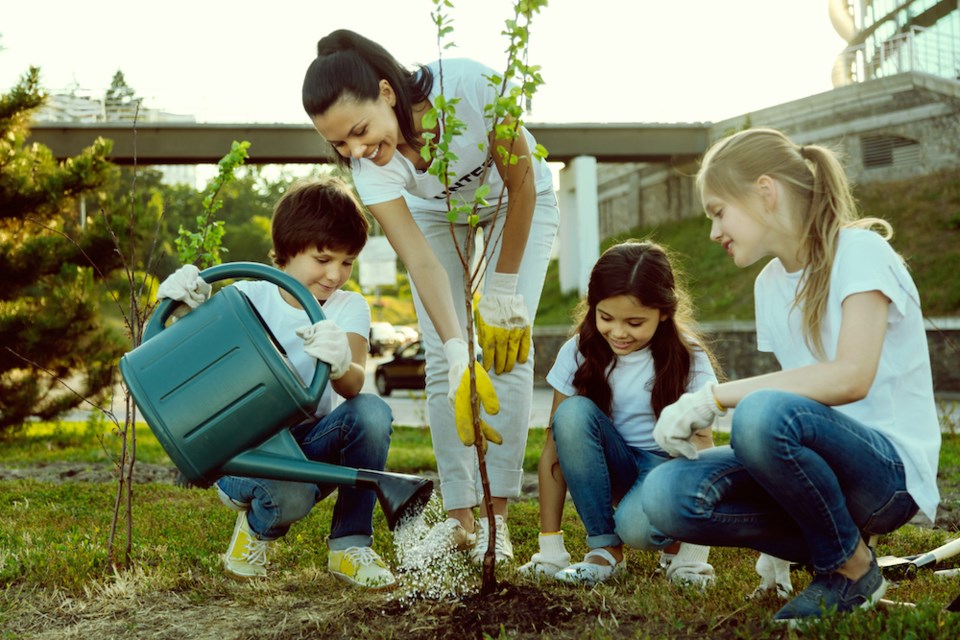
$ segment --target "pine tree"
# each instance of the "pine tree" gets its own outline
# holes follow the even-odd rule
[[[47,98],[39,83],[39,69],[31,68],[7,94],[0,95],[0,274],[0,406],[0,432],[18,427],[29,417],[52,419],[113,385],[115,373],[114,365],[124,348],[122,337],[104,327],[100,319],[100,280],[116,268],[121,260],[105,216],[93,215],[82,221],[78,203],[84,197],[88,210],[95,212],[108,200],[106,189],[116,168],[106,160],[112,144],[100,138],[80,154],[59,163],[47,147],[28,141],[31,115]]]

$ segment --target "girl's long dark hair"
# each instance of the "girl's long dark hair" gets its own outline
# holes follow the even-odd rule
[[[317,42],[317,55],[306,71],[302,89],[303,106],[309,117],[323,114],[344,96],[360,101],[376,100],[380,93],[379,80],[386,80],[394,90],[397,100],[394,107],[401,134],[407,143],[418,150],[422,145],[413,120],[412,109],[413,105],[427,100],[433,84],[433,73],[422,64],[417,71],[410,71],[403,66],[381,45],[350,30],[341,29],[332,32]],[[349,159],[334,153],[337,162],[348,167]]]
[[[578,309],[579,322],[576,331],[579,335],[579,352],[584,360],[574,375],[573,383],[578,394],[590,398],[605,414],[610,415],[612,408],[612,392],[608,377],[616,358],[606,340],[599,332],[596,322],[596,307],[602,300],[622,295],[631,296],[644,306],[661,311],[668,316],[659,324],[649,346],[654,360],[655,377],[651,391],[652,407],[658,418],[663,408],[674,402],[687,390],[695,348],[705,352],[719,375],[719,369],[715,357],[694,325],[688,295],[676,276],[667,249],[654,243],[629,240],[608,248],[598,260],[590,275],[587,296]]]

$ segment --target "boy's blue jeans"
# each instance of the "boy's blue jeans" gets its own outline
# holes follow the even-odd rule
[[[735,407],[730,446],[701,451],[698,460],[681,459],[655,469],[648,477],[639,495],[644,512],[658,529],[680,540],[707,545],[748,547],[785,559],[811,565],[817,573],[832,573],[851,557],[863,535],[891,532],[908,521],[919,510],[905,488],[905,471],[899,456],[885,436],[834,409],[798,395],[774,390],[751,392]]]
[[[379,397],[369,394],[359,394],[336,407],[332,412],[314,424],[299,425],[290,429],[308,459],[350,467],[377,470],[384,470],[392,429],[392,413],[388,405]],[[292,523],[306,516],[315,504],[339,487],[332,485],[294,482],[231,476],[225,476],[216,483],[234,501],[251,504],[246,518],[251,529],[261,540],[273,540],[285,535]],[[341,486],[335,503],[328,545],[329,550],[342,550],[354,546],[363,547],[372,545],[372,514],[377,499],[374,490]]]
[[[582,396],[570,396],[557,407],[551,425],[561,468],[574,504],[587,532],[588,548],[615,547],[624,543],[637,548],[658,548],[667,545],[671,541],[652,528],[639,507],[622,514],[623,504],[614,514],[614,505],[631,489],[640,485],[651,470],[669,460],[668,454],[633,448],[626,443],[609,417],[602,412],[592,400]],[[621,524],[625,525],[625,531],[621,531]]]

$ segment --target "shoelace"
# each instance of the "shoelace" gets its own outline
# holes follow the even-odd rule
[[[267,554],[268,542],[260,540],[250,536],[244,550],[243,558],[248,564],[264,566],[267,564]]]
[[[375,552],[369,547],[351,547],[344,551],[344,557],[350,560],[355,567],[360,567],[368,565],[374,565],[378,563],[379,558]]]
[[[489,534],[489,528],[487,519],[477,520],[479,525],[477,532],[477,542],[478,548],[486,549],[487,542]],[[505,525],[498,523],[499,526],[496,527],[495,553],[500,554],[505,553],[505,547],[506,535],[504,531],[506,529]]]

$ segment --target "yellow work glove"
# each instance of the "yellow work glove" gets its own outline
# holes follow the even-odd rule
[[[495,273],[489,276],[485,291],[476,307],[476,320],[478,337],[483,354],[484,369],[490,370],[492,366],[496,374],[512,371],[516,362],[525,363],[529,356],[531,333],[530,322],[522,295],[515,294],[517,278],[517,274],[507,274]]]
[[[466,343],[461,339],[452,339],[444,343],[444,351],[448,366],[449,399],[453,408],[456,427],[462,442],[467,446],[472,446],[475,442],[470,395],[469,372],[469,365],[473,365],[477,379],[477,391],[482,406],[488,414],[496,414],[499,410],[499,403],[489,377],[484,369],[469,354]],[[481,419],[481,430],[485,449],[487,439],[498,444],[502,443],[502,436]]]
[[[456,393],[454,411],[456,427],[461,440],[465,446],[473,446],[475,442],[475,436],[470,389],[470,367],[464,371]],[[474,361],[473,366],[476,376],[477,394],[484,411],[489,415],[493,415],[499,412],[499,402],[489,376],[484,368]],[[486,452],[487,440],[501,445],[503,440],[501,434],[481,418],[480,425],[483,448]]]

